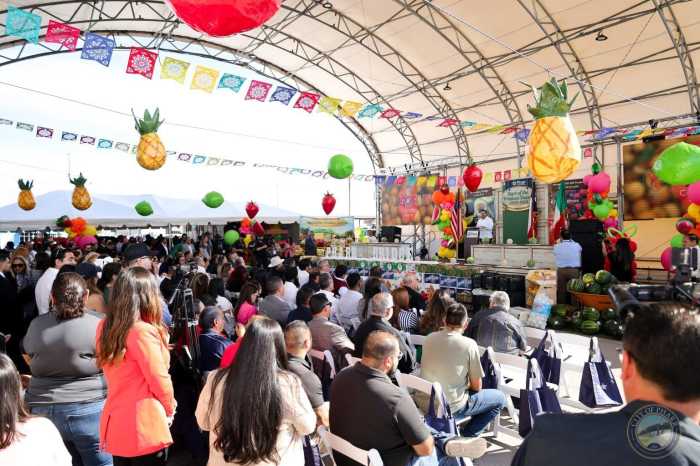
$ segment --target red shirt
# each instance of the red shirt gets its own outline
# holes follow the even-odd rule
[[[225,350],[222,356],[220,364],[220,368],[226,368],[230,366],[234,361],[239,348],[243,338],[241,337],[233,344],[228,346]]]

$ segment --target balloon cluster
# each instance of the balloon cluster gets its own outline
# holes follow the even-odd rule
[[[252,235],[263,236],[265,231],[261,223],[254,220],[253,219],[259,211],[258,205],[251,201],[246,206],[246,212],[247,216],[241,221],[241,225],[239,229],[241,234],[245,235],[243,241],[246,247],[252,242]]]
[[[673,236],[668,247],[663,251],[660,258],[663,268],[668,271],[673,270],[671,258],[673,248],[683,248],[685,236],[692,234],[700,237],[700,147],[684,142],[680,142],[669,147],[663,151],[652,167],[653,174],[663,182],[672,186],[679,194],[686,205],[688,202],[687,211],[675,224],[678,233]]]
[[[71,219],[65,215],[56,220],[56,227],[63,228],[69,239],[78,247],[82,249],[88,246],[98,244],[95,236],[97,232],[96,228],[92,225],[88,224],[84,218],[78,217]]]
[[[439,258],[446,259],[456,258],[457,252],[457,243],[452,226],[452,221],[454,214],[455,194],[450,192],[448,184],[443,184],[440,189],[434,192],[432,196],[432,200],[435,205],[432,219],[434,224],[442,234],[441,244],[437,254]]]
[[[608,196],[611,184],[611,179],[609,175],[602,171],[599,163],[594,163],[592,167],[592,174],[584,177],[583,182],[587,189],[587,205],[588,209],[584,214],[584,218],[596,218],[604,223],[604,230],[606,231],[610,228],[619,228],[618,213]]]

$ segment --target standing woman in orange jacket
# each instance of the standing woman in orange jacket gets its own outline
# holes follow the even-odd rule
[[[162,325],[162,313],[159,289],[155,277],[148,271],[139,267],[124,270],[118,277],[111,296],[110,304],[111,310],[97,331],[97,344],[98,362],[102,368],[107,382],[107,397],[100,425],[100,440],[102,448],[113,455],[115,466],[137,466],[166,465],[167,447],[173,442],[169,430],[175,410],[175,402],[172,382],[168,372],[170,359],[167,344],[168,332]]]

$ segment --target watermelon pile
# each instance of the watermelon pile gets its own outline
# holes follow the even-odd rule
[[[620,315],[618,311],[614,309],[607,309],[601,313],[601,317],[603,321],[602,329],[604,333],[612,337],[617,339],[621,339],[624,333],[624,326],[622,323]]]
[[[609,272],[604,270],[599,270],[596,274],[590,273],[584,274],[581,279],[576,278],[572,279],[567,282],[567,288],[569,291],[583,293],[605,295],[608,293],[609,287],[617,281],[613,275]]]
[[[578,329],[582,332],[586,334],[591,335],[595,334],[599,332],[601,328],[600,315],[599,311],[594,308],[590,307],[585,307],[581,312],[581,320],[579,324]]]

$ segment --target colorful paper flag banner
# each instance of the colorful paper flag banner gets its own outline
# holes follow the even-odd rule
[[[109,66],[115,46],[115,41],[109,38],[88,31],[85,35],[84,43],[80,59],[96,61],[104,66]]]
[[[270,102],[279,102],[286,106],[290,103],[292,99],[296,94],[296,90],[292,88],[282,86],[278,86],[270,98]]]
[[[411,112],[407,112],[403,114],[402,113],[402,118],[407,119],[418,119],[422,117],[423,116],[421,113]]]
[[[64,141],[76,141],[78,137],[79,136],[75,133],[69,132],[63,131],[65,132],[62,132],[61,140]]]
[[[593,156],[593,152],[592,148],[589,147],[584,149],[583,154],[584,158],[592,158]]]
[[[45,138],[52,138],[53,136],[53,129],[37,126],[36,132],[36,136],[38,137]]]
[[[211,94],[217,85],[219,75],[219,71],[214,69],[198,65],[193,76],[190,88],[193,90],[201,90]]]
[[[166,57],[161,66],[160,79],[173,80],[183,85],[190,65],[190,63],[182,60],[175,59],[171,57]]]
[[[253,100],[263,102],[265,101],[270,90],[272,86],[270,83],[268,83],[256,80],[252,80],[247,93],[244,100]]]
[[[402,111],[391,108],[390,108],[381,112],[380,118],[389,119],[399,116],[401,112]]]
[[[246,78],[232,74],[224,73],[219,81],[218,88],[229,89],[234,92],[238,93],[245,82]]]
[[[381,113],[382,109],[381,105],[377,104],[371,104],[364,107],[358,114],[358,118],[372,118]]]
[[[360,102],[352,101],[345,101],[343,104],[341,109],[339,113],[342,116],[350,117],[354,117],[364,105]]]
[[[88,136],[81,136],[80,139],[80,144],[83,144],[94,145],[96,141],[94,137]]]
[[[307,113],[311,113],[316,105],[317,105],[320,98],[319,94],[308,92],[301,92],[299,97],[294,105],[294,108],[299,108],[307,112]]]
[[[49,43],[56,43],[60,44],[67,49],[72,51],[76,50],[78,41],[80,37],[80,29],[74,27],[54,20],[49,20],[49,22],[44,40]]]
[[[113,141],[105,139],[100,139],[97,145],[98,148],[103,149],[111,149],[113,146]]]
[[[437,126],[442,127],[446,127],[455,126],[459,125],[459,121],[455,119],[449,118],[447,119],[445,119]]]
[[[121,142],[117,142],[114,147],[117,150],[124,152],[128,152],[129,150],[130,145],[126,143]]]
[[[527,143],[529,137],[530,131],[531,130],[527,128],[524,128],[517,130],[514,135],[514,138],[518,140],[520,142]]]
[[[334,114],[340,105],[341,99],[327,96],[323,96],[318,103],[318,112],[321,113]]]
[[[158,55],[157,53],[149,51],[143,48],[131,48],[126,71],[127,74],[137,74],[145,77],[149,79],[152,79],[153,74]]]
[[[33,131],[34,129],[34,125],[26,123],[21,122],[17,122],[16,127],[17,129],[29,131]]]
[[[20,9],[10,5],[7,11],[5,27],[6,35],[19,37],[29,42],[36,44],[39,42],[39,38],[41,25],[41,17],[36,14],[24,11]]]

